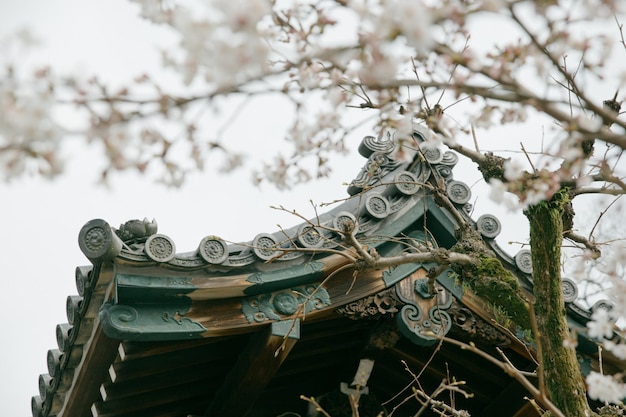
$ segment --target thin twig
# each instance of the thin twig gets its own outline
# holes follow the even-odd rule
[[[448,343],[458,346],[462,349],[469,350],[497,366],[520,383],[534,398],[552,413],[554,417],[566,417],[551,401],[544,397],[538,389],[515,367],[505,362],[499,360],[479,349],[473,344],[469,344],[446,337],[442,338]]]
[[[322,408],[314,397],[307,397],[301,394],[300,399],[304,400],[314,405],[317,411],[321,413],[326,417],[333,417],[329,414]]]

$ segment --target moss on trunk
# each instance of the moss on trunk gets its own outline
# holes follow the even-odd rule
[[[475,293],[479,295],[482,299],[491,303],[503,309],[513,322],[524,329],[530,330],[532,327],[528,301],[524,295],[517,279],[509,270],[505,269],[500,261],[495,258],[481,258],[480,262],[475,268],[475,276],[470,285]]]
[[[480,234],[470,226],[466,225],[457,231],[457,243],[450,249],[455,252],[470,254],[478,258],[479,262],[473,265],[456,266],[459,275],[472,291],[485,301],[499,308],[517,325],[524,329],[532,329],[528,302],[522,290],[516,277],[508,270],[502,264],[485,244]]]
[[[527,209],[525,213],[530,223],[530,241],[532,253],[532,259],[535,301],[534,310],[537,323],[538,339],[541,345],[542,360],[545,383],[553,403],[568,417],[587,417],[593,415],[586,398],[586,390],[574,349],[563,347],[563,341],[569,337],[564,301],[562,293],[561,270],[561,250],[563,230],[562,215],[568,201],[566,189],[553,196],[551,201],[540,203]]]

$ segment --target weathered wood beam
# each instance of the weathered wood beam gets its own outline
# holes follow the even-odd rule
[[[185,317],[203,326],[206,330],[201,337],[213,337],[252,332],[254,328],[267,326],[267,320],[249,320],[242,312],[242,299],[237,298],[223,300],[205,301],[194,301]],[[306,314],[307,320],[313,320],[319,315],[325,315],[333,312],[338,307],[384,290],[386,286],[382,277],[385,271],[379,270],[360,271],[355,282],[354,277],[354,269],[346,269],[325,282],[318,294],[326,293],[331,303],[318,303],[314,309]],[[295,318],[296,314],[283,314],[275,312],[283,320]],[[320,283],[312,283],[307,286],[320,285]],[[284,290],[279,292],[293,292],[293,290]]]
[[[100,399],[100,385],[107,375],[109,366],[118,353],[119,340],[113,340],[103,332],[102,327],[98,325],[96,320],[89,327],[93,329],[82,346],[75,345],[59,346],[67,349],[70,353],[77,352],[77,356],[80,360],[73,373],[73,380],[64,397],[64,403],[57,416],[62,417],[85,416],[89,415],[92,404]],[[100,268],[97,281],[91,283],[92,287],[89,297],[89,303],[100,306],[105,300],[112,298],[113,268],[111,264],[103,264]],[[92,310],[91,306],[87,306],[88,311]]]
[[[143,341],[189,339],[198,337],[207,338],[258,332],[272,321],[282,321],[298,318],[305,314],[308,320],[315,320],[333,313],[336,308],[379,292],[412,274],[426,275],[426,271],[419,263],[408,267],[382,270],[355,271],[354,268],[347,268],[324,280],[282,289],[239,297],[214,300],[191,300],[186,294],[182,297],[170,297],[166,303],[158,299],[139,302],[131,296],[127,301],[128,305],[121,302],[104,304],[99,316],[101,325],[109,336],[122,340]]]
[[[119,341],[114,340],[105,335],[100,326],[98,326],[90,342],[90,346],[85,355],[81,364],[77,369],[72,387],[65,398],[65,403],[58,415],[59,417],[86,416],[90,414],[91,407],[93,403],[100,400],[100,385],[107,375],[109,366],[117,354],[117,348]]]
[[[170,386],[162,385],[157,389],[136,395],[116,398],[94,403],[91,408],[91,413],[92,417],[126,417],[140,415],[144,416],[151,415],[155,415],[159,416],[168,415],[165,409],[177,410],[169,415],[180,415],[181,408],[187,410],[200,409],[196,403],[206,389],[204,384],[193,381],[184,381],[186,382],[178,385]]]
[[[236,417],[245,416],[253,407],[256,401],[284,361],[299,338],[300,326],[299,319],[275,322],[262,331],[253,336],[248,345],[244,350],[222,386],[215,395],[213,402],[205,412],[205,416]]]
[[[333,254],[317,260],[285,268],[281,268],[274,264],[266,271],[247,272],[228,275],[223,273],[209,274],[205,272],[185,271],[166,270],[158,266],[149,266],[138,268],[118,260],[117,269],[118,290],[121,302],[128,298],[150,298],[156,295],[184,293],[185,296],[194,301],[213,300],[245,296],[247,294],[271,291],[283,288],[287,288],[318,280],[350,262],[345,257],[337,254]]]

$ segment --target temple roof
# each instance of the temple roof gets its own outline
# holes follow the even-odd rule
[[[456,217],[436,202],[427,184],[440,184],[465,220],[479,231],[485,243],[516,277],[524,290],[532,297],[532,270],[529,250],[521,250],[512,258],[495,243],[502,226],[496,216],[485,214],[474,220],[470,216],[471,187],[453,177],[453,169],[459,159],[455,153],[426,146],[424,129],[415,131],[415,139],[424,146],[409,155],[390,140],[365,137],[358,151],[368,160],[351,185],[344,203],[290,229],[258,234],[249,241],[235,244],[213,235],[200,236],[196,250],[178,254],[174,240],[159,232],[155,221],[132,220],[115,229],[102,219],[91,220],[79,232],[79,246],[91,265],[76,267],[77,295],[67,296],[67,323],[56,326],[58,347],[47,351],[48,372],[39,376],[40,394],[32,398],[33,416],[127,416],[250,415],[255,416],[306,415],[307,404],[300,396],[322,396],[339,389],[342,382],[349,385],[362,358],[376,361],[368,385],[371,397],[406,416],[415,413],[420,404],[406,400],[414,375],[423,370],[419,382],[431,393],[446,376],[466,381],[472,399],[457,398],[457,406],[471,411],[471,415],[532,416],[537,414],[524,399],[524,388],[499,369],[468,351],[440,342],[441,334],[473,343],[490,352],[500,347],[520,369],[533,370],[532,345],[512,336],[512,330],[498,323],[497,312],[463,286],[449,268],[436,277],[437,295],[428,286],[426,277],[433,264],[413,263],[385,269],[360,268],[345,256],[348,251],[344,234],[356,226],[358,239],[380,255],[394,255],[417,245],[448,248],[455,244]],[[564,278],[563,288],[570,324],[579,330],[579,350],[583,371],[593,368],[596,345],[584,336],[586,324],[595,308],[610,308],[606,302],[598,302],[589,310],[577,301],[576,283]]]

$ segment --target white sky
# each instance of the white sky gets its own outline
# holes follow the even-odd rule
[[[352,137],[348,145],[354,150],[347,158],[335,158],[336,174],[330,179],[305,185],[291,191],[281,193],[270,187],[256,188],[251,184],[249,170],[230,176],[220,176],[212,172],[194,177],[181,190],[171,190],[134,175],[117,176],[108,190],[96,184],[97,174],[92,168],[98,157],[97,153],[74,149],[75,159],[66,174],[52,182],[36,178],[0,183],[0,279],[2,283],[0,302],[2,340],[0,344],[0,416],[30,416],[30,397],[38,394],[38,375],[46,372],[46,350],[56,348],[55,325],[66,322],[65,309],[66,296],[77,294],[74,284],[74,267],[89,264],[78,248],[77,238],[80,228],[90,219],[103,218],[115,227],[126,220],[145,217],[158,219],[159,231],[173,238],[179,252],[193,251],[204,236],[211,234],[230,240],[250,240],[258,233],[275,231],[277,222],[286,227],[294,224],[296,219],[268,208],[280,204],[312,216],[308,201],[323,202],[346,196],[344,184],[354,178],[364,161],[355,151],[362,134]],[[23,26],[28,26],[45,41],[44,60],[66,69],[81,68],[84,73],[96,72],[111,80],[124,80],[158,65],[158,54],[153,45],[158,33],[137,19],[135,7],[123,0],[98,1],[94,0],[0,0],[0,36]],[[254,153],[280,143],[271,139],[279,137],[264,113],[267,102],[250,111],[247,116],[257,118],[240,120],[234,134],[254,139],[249,146]],[[513,255],[519,248],[505,245],[508,240],[524,240],[527,236],[517,228],[518,221],[492,210],[503,222],[507,234],[498,240]],[[472,185],[479,175],[475,168],[462,174],[457,166],[454,177]],[[483,194],[478,202],[484,206],[487,199]]]
[[[292,217],[268,207],[281,204],[311,215],[309,199],[322,202],[345,196],[345,188],[342,184],[351,180],[365,160],[356,154],[336,165],[344,170],[331,179],[281,193],[270,187],[259,188],[252,186],[250,172],[245,170],[235,175],[225,176],[210,172],[194,177],[180,190],[169,189],[134,175],[117,176],[108,190],[96,184],[98,175],[92,168],[98,157],[97,152],[74,151],[78,158],[69,167],[67,174],[53,181],[32,178],[0,184],[0,276],[3,286],[0,296],[0,310],[3,320],[0,350],[0,416],[30,416],[30,398],[38,393],[38,375],[47,372],[46,355],[48,349],[56,348],[55,329],[57,324],[66,322],[65,298],[77,293],[74,283],[74,267],[90,264],[78,249],[77,238],[79,230],[90,219],[103,218],[113,226],[134,218],[157,218],[160,232],[173,238],[179,252],[194,251],[204,236],[211,234],[235,241],[249,241],[258,233],[275,231],[277,222],[286,227],[297,223]],[[95,71],[111,80],[124,80],[158,65],[158,55],[150,37],[149,26],[136,19],[136,9],[124,0],[97,1],[93,0],[27,0],[13,1],[1,0],[0,5],[0,26],[5,34],[26,24],[45,41],[44,58],[56,67],[81,68],[86,74]],[[242,135],[254,138],[250,151],[256,153],[265,148],[279,132],[266,132],[270,128],[261,110],[256,120],[243,119],[238,127]]]

